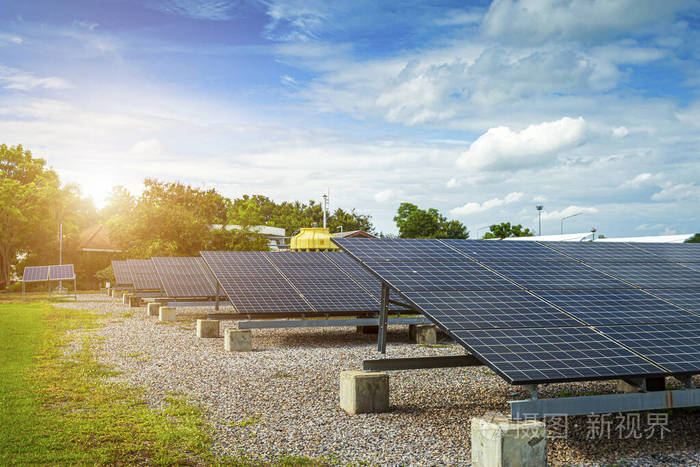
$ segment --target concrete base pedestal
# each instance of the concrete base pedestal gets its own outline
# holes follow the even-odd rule
[[[130,294],[128,293],[123,293],[122,296],[122,304],[127,305],[128,305],[129,301]]]
[[[349,370],[340,372],[340,405],[343,410],[350,414],[381,412],[386,412],[389,408],[389,376],[387,373],[371,372],[367,372],[355,370]]]
[[[152,303],[148,303],[146,315],[149,316],[159,316],[159,309],[162,305],[159,303],[150,302]]]
[[[471,418],[471,436],[472,466],[477,467],[497,467],[514,466],[543,467],[547,465],[547,449],[546,426],[543,421],[530,420],[524,421],[511,421],[508,417],[501,415],[490,417]]]
[[[429,345],[437,343],[437,338],[436,327],[431,324],[421,324],[417,325],[409,325],[409,340],[414,343],[419,344]]]
[[[665,384],[665,377],[658,377],[656,378],[646,378],[645,381],[646,390],[649,392],[656,391],[662,391],[666,389]],[[636,393],[640,392],[639,388],[623,380],[616,380],[616,391],[619,393]]]
[[[217,320],[210,320],[198,319],[196,325],[196,334],[198,338],[219,338],[219,328],[220,322]]]
[[[224,332],[224,347],[226,351],[235,352],[244,352],[252,350],[252,332],[249,330],[227,329]]]
[[[137,307],[142,306],[142,302],[141,297],[130,295],[128,298],[128,306],[131,307]]]
[[[161,306],[159,309],[159,321],[168,322],[172,322],[176,321],[176,307],[165,307]]]
[[[356,326],[356,332],[364,334],[378,334],[379,328],[379,326]]]

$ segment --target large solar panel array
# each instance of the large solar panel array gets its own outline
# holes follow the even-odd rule
[[[379,289],[379,281],[363,270],[356,281],[354,269],[358,263],[350,263],[344,253],[300,252],[200,252],[203,258],[238,313],[245,314],[302,314],[348,312],[378,312],[379,300],[371,291]],[[366,287],[368,278],[373,279],[370,290]]]
[[[201,257],[153,257],[152,260],[167,297],[175,298],[216,297],[217,292],[216,281],[211,272],[204,261]]]
[[[622,243],[498,242],[463,240],[428,240],[332,239],[344,250],[509,382],[518,384],[700,373],[700,273],[671,260],[700,265],[700,249],[693,246],[686,251],[678,248],[636,246]]]
[[[129,269],[126,260],[112,260],[111,262],[115,278],[116,284],[121,285],[133,285],[133,280]]]
[[[133,282],[134,289],[139,290],[161,290],[162,286],[153,262],[151,259],[127,259],[126,262]]]
[[[25,267],[23,274],[23,282],[41,282],[63,280],[71,280],[75,279],[74,265],[70,264],[63,265],[39,266],[31,266]]]

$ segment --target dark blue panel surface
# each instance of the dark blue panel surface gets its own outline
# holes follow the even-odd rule
[[[503,263],[485,263],[491,268],[524,288],[531,290],[576,289],[603,289],[630,288],[631,286],[608,276],[581,263],[575,262],[552,262],[546,263],[538,262]]]

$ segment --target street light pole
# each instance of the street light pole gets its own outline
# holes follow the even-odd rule
[[[536,208],[538,212],[538,219],[539,229],[538,235],[540,236],[542,235],[541,228],[541,212],[543,208],[543,205],[537,205]]]
[[[564,233],[564,220],[574,217],[584,214],[583,212],[580,212],[575,214],[561,218],[561,235],[565,234]]]

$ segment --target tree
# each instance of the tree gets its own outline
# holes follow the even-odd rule
[[[685,243],[700,243],[700,234],[695,234],[694,236],[686,240]]]
[[[511,226],[510,222],[503,222],[499,224],[490,225],[490,231],[484,235],[483,239],[499,238],[503,239],[509,237],[524,237],[533,236],[533,233],[528,228],[524,228],[520,224]]]
[[[397,210],[397,214],[393,219],[399,229],[399,238],[468,238],[469,234],[465,226],[460,222],[456,220],[449,220],[436,209],[432,208],[424,210],[413,204],[409,203],[401,203]]]

